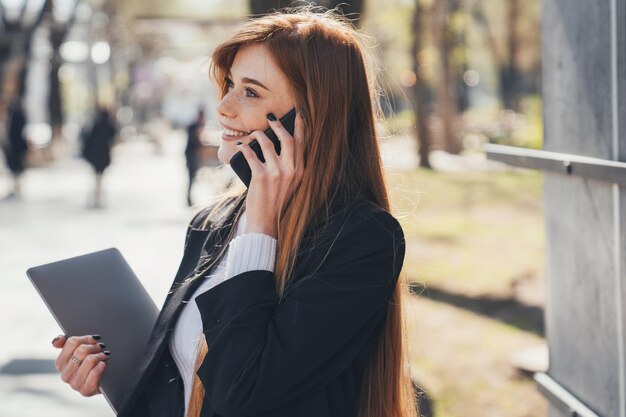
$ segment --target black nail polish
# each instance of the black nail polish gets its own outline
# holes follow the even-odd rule
[[[96,335],[92,335],[92,338],[95,340],[100,340],[101,338],[101,336],[97,334]]]
[[[111,352],[107,350],[103,351],[103,352],[106,356],[110,356],[111,354]]]
[[[103,349],[107,348],[105,347],[107,346],[103,343],[98,343],[99,346]]]
[[[59,336],[55,337],[52,341],[52,344],[55,345],[53,344],[63,336]]]
[[[267,118],[272,121],[276,121],[277,120],[276,116],[272,113],[268,113],[270,114],[267,114]]]

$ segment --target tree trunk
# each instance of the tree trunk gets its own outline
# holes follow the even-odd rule
[[[507,36],[506,49],[504,53],[499,53],[497,41],[488,23],[488,21],[479,3],[476,3],[472,9],[472,16],[482,29],[486,40],[487,46],[490,51],[497,69],[499,80],[499,95],[501,104],[504,108],[519,111],[519,99],[521,94],[520,87],[520,75],[517,65],[517,56],[519,48],[519,38],[518,23],[520,19],[520,13],[521,9],[519,0],[509,0],[506,18],[506,27],[508,32]]]
[[[520,13],[520,5],[519,0],[509,0],[507,16],[507,27],[508,31],[507,44],[507,55],[506,64],[501,67],[500,76],[503,103],[505,108],[510,109],[515,111],[519,111],[520,81],[519,73],[517,67],[517,58],[519,47],[519,36],[518,25]]]
[[[442,148],[448,152],[456,154],[461,151],[460,144],[456,136],[455,125],[458,117],[458,113],[456,95],[456,91],[451,75],[452,68],[450,64],[450,58],[452,50],[449,37],[447,20],[451,10],[450,4],[452,0],[439,0],[435,2],[433,22],[435,43],[438,51],[439,65],[439,76],[437,80],[437,114],[440,125],[439,129]]]
[[[13,21],[8,20],[4,6],[0,2],[0,16],[4,29],[2,45],[0,45],[0,100],[5,99],[8,103],[16,99],[23,99],[26,89],[26,78],[30,57],[31,42],[34,32],[42,22],[46,12],[52,8],[51,0],[46,0],[42,6],[34,20],[29,24],[26,23],[26,12],[29,1],[24,2],[22,9],[17,20]],[[8,96],[2,89],[6,86],[6,76],[13,75],[6,71],[9,64],[15,61],[19,62],[19,68],[12,83],[16,86]]]
[[[52,132],[52,141],[59,141],[62,137],[62,130],[64,122],[63,99],[59,77],[59,71],[61,67],[62,61],[60,53],[60,49],[76,19],[77,1],[70,17],[67,22],[63,23],[56,22],[52,13],[47,14],[50,22],[50,32],[49,39],[52,49],[52,56],[50,64],[49,83],[49,91],[48,102],[50,123]]]
[[[410,98],[414,113],[414,118],[416,126],[416,137],[418,148],[419,166],[428,169],[432,169],[429,160],[429,155],[431,147],[431,137],[427,125],[426,102],[427,98],[426,90],[422,81],[419,76],[419,68],[420,64],[418,55],[422,48],[422,42],[423,24],[425,21],[423,18],[424,8],[421,4],[420,0],[416,0],[412,24],[412,33],[413,39],[411,45],[411,56],[413,71],[416,77],[416,81],[411,90]]]
[[[61,91],[61,87],[59,77],[59,72],[61,65],[60,57],[56,57],[57,51],[55,51],[55,56],[51,59],[49,77],[49,94],[48,99],[49,117],[52,133],[52,140],[56,141],[62,138],[62,129],[64,120],[63,103]]]

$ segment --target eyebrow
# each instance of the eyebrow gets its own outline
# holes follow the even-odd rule
[[[270,89],[264,85],[264,84],[259,81],[258,80],[246,77],[242,77],[242,82],[256,85],[263,88],[268,91],[270,91]],[[229,71],[228,76],[228,77],[232,79],[232,75]]]

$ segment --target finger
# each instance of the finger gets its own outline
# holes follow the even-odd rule
[[[281,159],[285,159],[286,161],[293,162],[294,160],[294,139],[293,137],[276,117],[273,113],[269,113],[268,116],[269,125],[276,134],[281,144]]]
[[[103,347],[107,346],[102,343],[97,343],[95,344],[83,344],[78,346],[73,353],[72,356],[76,357],[80,361],[85,360],[90,354],[103,352]]]
[[[76,373],[75,372],[70,381],[70,386],[75,390],[79,392],[83,395],[89,395],[94,391],[93,387],[86,387],[86,381],[89,375],[92,371],[95,368],[102,362],[108,360],[108,355],[101,352],[97,353],[86,356],[85,358]]]
[[[102,353],[101,349],[99,345],[93,345],[85,344],[80,346],[70,355],[70,359],[61,369],[61,377],[63,381],[70,383],[74,379],[76,374],[79,373],[79,369],[85,364],[85,360],[92,354],[98,354]],[[75,360],[71,358],[76,358]]]
[[[248,144],[241,144],[243,145],[238,145],[238,149],[241,151],[249,165],[253,175],[256,171],[256,173],[261,172],[263,168],[262,163],[259,159],[254,151],[250,147]]]
[[[63,347],[62,351],[59,355],[57,359],[57,364],[61,365],[56,369],[62,369],[64,365],[68,362],[70,357],[79,346],[83,344],[96,344],[100,337],[99,335],[85,335],[83,336],[72,336],[67,339]]]
[[[67,339],[67,336],[65,335],[59,335],[52,340],[52,344],[55,348],[59,348],[59,349],[63,347]]]
[[[107,367],[106,362],[101,360],[89,373],[86,379],[83,387],[86,394],[82,394],[86,396],[91,396],[99,393],[99,387],[103,374]]]
[[[255,138],[260,145],[265,161],[266,166],[272,170],[277,170],[279,162],[278,161],[278,156],[275,149],[274,145],[270,139],[263,132],[259,131],[255,131],[250,135]]]
[[[78,347],[83,344],[96,344],[100,337],[99,335],[87,335],[83,336],[72,336],[67,339],[64,344],[61,352],[58,356],[55,365],[58,371],[63,369],[69,360],[71,356]]]

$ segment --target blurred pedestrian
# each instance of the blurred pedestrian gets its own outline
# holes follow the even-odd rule
[[[187,144],[185,150],[186,165],[188,172],[188,178],[187,201],[188,206],[192,206],[191,195],[191,191],[194,179],[201,163],[200,152],[203,145],[200,140],[200,136],[205,123],[205,115],[203,109],[199,109],[195,121],[187,127]]]
[[[28,150],[28,146],[24,130],[27,122],[26,115],[22,105],[21,100],[17,99],[12,104],[9,110],[9,114],[7,128],[7,141],[2,146],[5,156],[7,164],[12,174],[14,182],[14,186],[12,191],[8,196],[15,197],[19,197],[21,193],[21,188],[20,179],[21,175],[25,169],[25,158]]]
[[[111,151],[117,131],[116,125],[108,109],[104,107],[100,107],[97,111],[92,127],[83,137],[83,144],[82,155],[88,161],[95,171],[96,177],[93,203],[93,207],[97,208],[102,207],[102,180],[105,169],[110,165],[111,159]]]

